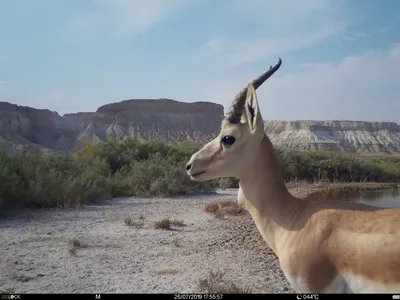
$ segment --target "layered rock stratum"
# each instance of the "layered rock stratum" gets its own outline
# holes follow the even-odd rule
[[[56,153],[70,154],[81,149],[89,142],[103,142],[114,139],[127,137],[146,140],[155,139],[167,142],[180,141],[190,139],[199,144],[203,144],[211,140],[219,133],[221,121],[223,117],[223,105],[207,102],[186,103],[168,99],[138,99],[109,104],[99,107],[96,112],[83,112],[68,114],[62,116],[53,111],[17,105],[6,102],[0,102],[0,143],[6,144],[9,152],[14,153],[25,151],[31,152]],[[275,145],[285,149],[300,150],[323,150],[344,151],[356,153],[400,153],[400,125],[393,122],[333,121],[265,121],[265,130]]]
[[[56,112],[45,109],[37,109],[29,107],[20,106],[5,102],[0,102],[0,142],[7,143],[9,151],[49,152],[72,153],[82,148],[89,142],[103,142],[113,139],[127,137],[146,140],[155,139],[167,142],[180,141],[190,139],[202,144],[218,134],[223,113],[223,105],[206,102],[185,103],[169,99],[143,100],[128,100],[99,107],[96,112],[83,112],[68,114],[61,116]]]
[[[394,122],[376,122],[354,121],[265,121],[265,130],[274,145],[287,149],[298,150],[324,150],[343,151],[355,153],[400,153],[400,125]]]

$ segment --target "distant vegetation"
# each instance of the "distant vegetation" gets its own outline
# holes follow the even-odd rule
[[[358,182],[362,181],[369,182],[398,182],[400,179],[400,157],[382,156],[369,157],[356,155],[342,152],[318,151],[299,152],[291,151],[276,150],[282,169],[285,180],[290,181],[297,179],[311,181],[319,181],[323,180],[341,182]]]
[[[0,152],[0,201],[3,206],[53,206],[68,207],[109,197],[134,196],[152,197],[157,196],[170,196],[179,194],[213,192],[217,186],[215,182],[200,183],[192,181],[186,174],[184,166],[192,153],[196,151],[196,147],[191,143],[166,144],[155,141],[142,142],[131,139],[126,139],[100,144],[89,144],[82,150],[71,157],[55,157],[27,154],[7,157],[4,152]]]
[[[331,182],[400,182],[400,156],[364,156],[341,152],[323,151],[288,151],[279,149],[275,149],[276,154],[280,163],[282,174],[286,182],[299,181],[318,182],[322,181]],[[219,188],[238,187],[238,180],[235,178],[223,178],[218,181],[217,185]]]
[[[68,207],[110,197],[131,196],[142,196],[147,197],[180,195],[191,193],[202,193],[211,192],[218,188],[237,187],[237,179],[228,178],[202,183],[191,181],[186,174],[184,167],[189,158],[197,149],[193,143],[189,142],[166,144],[156,141],[139,141],[131,139],[125,139],[101,144],[90,144],[71,157],[54,157],[26,154],[10,157],[6,156],[4,151],[0,152],[0,206],[7,207],[18,206],[30,207],[35,206],[58,207]],[[323,180],[347,182],[371,181],[378,182],[397,182],[400,178],[400,158],[382,157],[362,157],[330,152],[289,152],[276,150],[286,181],[298,180],[317,181]]]

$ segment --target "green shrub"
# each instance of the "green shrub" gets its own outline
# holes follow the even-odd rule
[[[89,144],[71,157],[50,156],[23,154],[11,157],[7,156],[4,151],[0,151],[0,207],[30,207],[34,206],[61,207],[78,205],[113,196],[143,196],[147,197],[180,195],[191,193],[208,193],[220,188],[238,187],[238,178],[225,178],[201,183],[190,180],[186,173],[185,165],[192,154],[198,150],[195,144],[188,141],[168,145],[158,141],[141,141],[125,138],[100,144]],[[383,182],[395,182],[400,180],[400,158],[390,157],[365,157],[333,152],[298,152],[275,149],[286,181],[299,180],[316,181],[320,180],[350,182],[368,181]]]
[[[60,157],[49,157],[38,155],[25,154],[12,157],[7,157],[4,152],[0,152],[0,200],[2,205],[6,207],[33,206],[47,206],[52,207],[57,206],[61,207],[75,205],[109,196],[108,178],[101,174],[100,170],[107,168],[100,163],[93,165],[79,163],[72,158]]]
[[[383,156],[378,158],[374,158],[363,156],[357,156],[352,154],[323,151],[311,151],[307,152],[295,151],[287,151],[277,150],[278,158],[282,169],[283,175],[286,181],[298,180],[317,181],[325,180],[329,181],[350,182],[370,181],[371,182],[397,182],[400,178],[400,157]]]
[[[217,185],[214,181],[202,183],[191,181],[184,170],[188,159],[197,149],[193,143],[185,142],[174,144],[166,144],[156,141],[139,141],[131,139],[121,139],[101,144],[89,144],[71,157],[50,156],[23,154],[11,157],[7,156],[4,151],[0,151],[0,205],[4,207],[53,207],[58,206],[63,207],[77,205],[113,196],[170,196],[182,194],[210,192],[214,191]]]

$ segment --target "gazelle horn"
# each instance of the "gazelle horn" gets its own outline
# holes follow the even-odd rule
[[[233,101],[226,118],[228,120],[232,123],[240,123],[242,113],[244,106],[247,93],[247,86],[241,90],[237,95]],[[255,90],[260,86],[271,76],[280,68],[282,61],[280,57],[278,62],[274,67],[270,66],[269,70],[264,73],[260,76],[252,81]]]

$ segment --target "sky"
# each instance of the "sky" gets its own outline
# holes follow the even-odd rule
[[[265,120],[331,120],[400,121],[400,1],[394,0],[220,0],[0,0],[0,100],[20,105],[53,110],[61,114],[80,111],[95,111],[99,106],[128,99],[168,98],[186,102],[209,101],[222,104],[226,111],[237,92],[282,57],[282,67],[257,90],[260,109]]]

